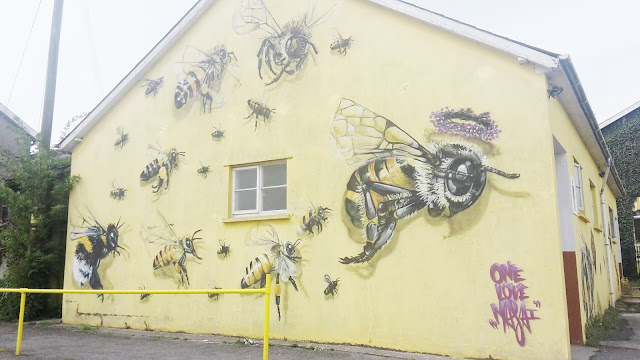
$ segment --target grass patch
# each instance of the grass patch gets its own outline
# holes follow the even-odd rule
[[[84,326],[80,327],[80,330],[85,331],[90,331],[97,332],[98,328],[93,326],[87,325],[82,325]]]
[[[292,348],[296,348],[300,347],[297,343],[293,343],[288,346]]]
[[[157,335],[152,337],[155,339],[163,339],[166,337],[162,335]]]
[[[593,347],[598,347],[601,341],[607,340],[612,333],[617,327],[616,322],[619,316],[619,310],[612,308],[608,308],[603,315],[595,317],[587,324],[586,331],[586,341],[585,345]]]
[[[113,333],[110,329],[109,331],[105,332],[109,335],[113,334]]]
[[[185,341],[189,339],[185,337],[186,338],[181,339],[184,340],[185,340]]]
[[[55,325],[54,323],[48,322],[40,322],[39,325],[42,326],[49,327]]]
[[[181,338],[177,337],[173,337],[172,340],[178,340]]]
[[[2,348],[0,348],[0,353],[4,352],[5,350]]]

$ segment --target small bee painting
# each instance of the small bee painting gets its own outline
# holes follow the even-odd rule
[[[128,133],[125,133],[123,129],[119,127],[117,130],[118,137],[116,141],[114,143],[115,148],[117,148],[121,149],[125,146],[129,139],[129,137]]]
[[[324,295],[327,296],[331,295],[333,298],[338,292],[338,282],[341,280],[337,277],[336,280],[332,280],[329,275],[325,275],[325,280],[328,284],[324,291]]]
[[[217,254],[224,258],[227,258],[231,252],[231,250],[230,245],[226,244],[224,241],[220,240],[219,239],[220,248],[217,252]]]
[[[153,79],[145,79],[145,83],[141,86],[146,87],[145,94],[147,96],[151,95],[155,97],[157,95],[160,88],[163,84],[163,77],[159,77],[161,78]]]
[[[143,301],[148,300],[151,295],[152,294],[147,294],[144,293],[140,294],[140,301]],[[145,286],[141,284],[138,288],[140,290],[146,290]]]
[[[112,185],[113,189],[110,193],[111,197],[116,200],[120,200],[124,199],[125,194],[127,190],[119,185],[116,179]]]
[[[265,103],[260,102],[256,100],[248,100],[247,103],[252,112],[244,119],[251,119],[252,116],[255,116],[255,121],[254,130],[257,131],[260,119],[266,126],[272,118],[272,114],[274,114],[276,109],[272,109],[268,107]]]
[[[347,50],[351,47],[351,43],[354,41],[352,37],[344,38],[338,33],[336,29],[331,29],[330,34],[335,40],[330,45],[330,49],[332,53],[340,55],[346,56]]]
[[[224,137],[225,130],[222,130],[220,123],[219,123],[215,125],[214,130],[211,134],[212,139],[216,142],[220,142]]]
[[[324,223],[328,220],[328,216],[331,211],[330,208],[321,206],[315,207],[313,205],[311,210],[309,210],[308,218],[305,216],[302,217],[301,225],[298,230],[299,234],[307,233],[314,236],[314,227],[318,234],[322,231]]]
[[[201,175],[202,177],[206,179],[210,171],[210,166],[204,164],[204,162],[201,162],[201,166],[202,167],[198,168],[197,173]]]
[[[208,298],[212,300],[213,301],[217,301],[221,295],[222,294],[214,293],[209,293],[211,294],[207,294]],[[209,288],[215,290],[219,290],[223,288],[221,288],[216,286],[215,283],[209,283]]]

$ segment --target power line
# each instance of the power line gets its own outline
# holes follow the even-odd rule
[[[16,72],[11,88],[7,102],[7,107],[9,107],[9,105],[12,95],[16,81],[20,72],[23,61],[32,33],[42,1],[43,0],[40,0],[35,14],[33,19],[26,43],[25,45],[20,59],[19,66]]]
[[[90,62],[93,68],[96,85],[99,93],[98,97],[102,96],[104,92],[100,75],[99,66],[95,44],[92,33],[91,26],[91,21],[89,9],[88,4],[86,0],[82,0],[81,3],[82,16],[84,21],[85,27],[85,32],[87,36],[89,48],[90,56]]]

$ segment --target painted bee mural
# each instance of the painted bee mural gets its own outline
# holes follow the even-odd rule
[[[276,231],[271,225],[267,231],[268,236],[251,236],[252,243],[256,245],[269,246],[270,251],[260,255],[250,262],[246,269],[246,274],[241,281],[241,288],[245,289],[255,284],[260,283],[260,287],[264,287],[266,282],[266,275],[275,270],[276,274],[276,282],[274,287],[274,291],[279,318],[281,320],[280,299],[282,291],[280,281],[282,278],[283,283],[290,281],[296,291],[299,291],[294,277],[300,276],[301,271],[297,262],[302,258],[297,255],[296,249],[300,241],[298,239],[294,244],[287,240],[285,244],[280,240]]]
[[[230,245],[226,244],[224,241],[220,240],[219,239],[220,248],[217,252],[217,254],[223,256],[221,257],[227,258],[231,252],[231,250]]]
[[[148,294],[142,293],[140,295],[140,301],[143,301],[148,299],[151,295],[152,294]],[[140,290],[146,290],[145,286],[141,284],[138,288]]]
[[[234,52],[227,50],[224,45],[217,45],[211,52],[205,52],[193,47],[187,47],[183,56],[182,61],[178,63],[182,69],[179,72],[179,80],[175,91],[174,102],[176,109],[181,109],[196,94],[200,95],[202,110],[211,112],[211,108],[218,108],[223,106],[226,102],[226,93],[239,84],[238,76],[232,73],[238,70],[230,70],[237,67],[234,62],[238,62]]]
[[[408,218],[425,206],[430,217],[450,217],[472,206],[479,198],[486,184],[487,172],[510,179],[517,179],[520,174],[510,174],[486,165],[486,157],[477,147],[459,142],[431,142],[423,146],[391,121],[348,99],[342,99],[331,126],[331,132],[342,155],[349,164],[361,164],[348,181],[345,202],[346,211],[355,226],[362,228],[366,243],[362,252],[356,256],[340,258],[343,264],[367,262],[392,239],[398,220]]]
[[[110,193],[111,197],[117,200],[122,200],[124,197],[127,190],[128,189],[122,188],[118,183],[116,179],[112,185],[113,189]]]
[[[222,129],[220,124],[219,123],[215,125],[214,130],[211,134],[212,139],[217,142],[221,141],[224,137],[224,135],[225,131],[223,130]]]
[[[124,133],[123,129],[119,127],[117,130],[118,137],[116,141],[114,142],[114,146],[121,149],[125,146],[129,139],[129,137],[128,133]]]
[[[185,156],[185,152],[178,152],[175,147],[165,153],[159,148],[149,145],[148,148],[157,152],[158,156],[153,161],[146,165],[145,169],[140,173],[140,181],[146,182],[157,176],[158,179],[156,185],[152,185],[153,193],[157,193],[161,188],[164,183],[165,185],[165,189],[168,189],[169,183],[169,175],[178,165],[178,160],[179,156]]]
[[[162,219],[163,225],[159,227],[160,231],[147,234],[150,238],[149,242],[160,242],[163,244],[161,249],[154,258],[153,265],[154,271],[170,265],[174,266],[176,272],[180,277],[180,282],[184,287],[184,281],[190,286],[187,269],[185,263],[187,259],[187,255],[191,255],[199,260],[203,259],[197,255],[194,242],[201,239],[195,236],[201,229],[197,230],[191,235],[186,235],[180,238],[176,234],[171,226],[161,213],[159,214]]]
[[[156,79],[145,79],[145,84],[142,85],[142,87],[146,87],[145,94],[145,95],[149,96],[150,95],[156,96],[160,88],[163,84],[163,80],[164,76]]]
[[[325,275],[325,280],[328,284],[324,291],[324,295],[326,296],[331,295],[333,298],[338,291],[338,282],[341,280],[337,277],[336,280],[332,280],[329,275]]]
[[[204,164],[204,162],[201,162],[201,166],[202,167],[198,168],[197,173],[201,175],[202,177],[206,179],[210,171],[210,166]]]
[[[70,239],[77,241],[73,263],[73,277],[75,281],[79,286],[83,286],[88,281],[92,289],[97,290],[102,290],[103,288],[98,271],[101,260],[105,258],[110,254],[117,255],[121,255],[117,248],[122,248],[119,244],[119,230],[125,224],[120,224],[120,220],[116,224],[110,223],[105,227],[89,212],[91,219],[86,219],[82,214],[82,226],[73,228],[70,235]],[[104,294],[98,294],[99,299],[104,302]]]
[[[328,219],[327,215],[331,212],[330,208],[321,206],[315,207],[312,206],[312,210],[309,210],[308,219],[304,215],[302,219],[301,224],[298,230],[299,233],[307,233],[314,236],[314,226],[316,229],[318,234],[322,231],[323,225]]]
[[[330,31],[330,35],[336,40],[330,44],[330,48],[331,52],[345,56],[347,53],[347,49],[351,48],[351,43],[354,41],[351,36],[347,38],[343,38],[337,31],[335,28]]]
[[[265,125],[271,120],[271,116],[275,111],[277,109],[271,109],[264,103],[254,100],[248,100],[247,103],[252,112],[244,119],[250,119],[255,114],[255,122],[254,131],[257,131],[260,118],[261,116],[263,122]]]
[[[334,11],[336,6],[332,7],[329,11],[314,20],[315,5],[301,20],[292,20],[286,23],[281,27],[276,21],[262,0],[242,0],[241,5],[241,11],[233,18],[233,26],[236,33],[257,36],[263,39],[257,55],[258,59],[258,75],[263,79],[262,67],[263,63],[272,76],[272,80],[265,85],[275,84],[285,73],[291,76],[300,71],[311,50],[318,55],[317,46],[311,42],[311,29],[327,20]]]
[[[214,293],[210,293],[212,294],[207,294],[208,298],[212,300],[213,301],[217,301],[222,294]],[[216,286],[215,283],[209,283],[209,288],[215,290],[219,290],[223,288],[221,288]]]

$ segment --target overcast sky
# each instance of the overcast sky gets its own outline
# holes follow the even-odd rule
[[[554,52],[570,55],[598,121],[602,122],[640,99],[640,32],[637,27],[640,2],[616,0],[603,1],[589,0],[538,0],[534,2],[515,0],[412,0],[420,6],[506,37]],[[57,143],[65,123],[74,116],[91,110],[135,65],[194,4],[196,0],[66,0],[64,6],[52,143]],[[0,42],[2,49],[0,56],[0,101],[36,130],[40,128],[53,0],[0,0]]]

